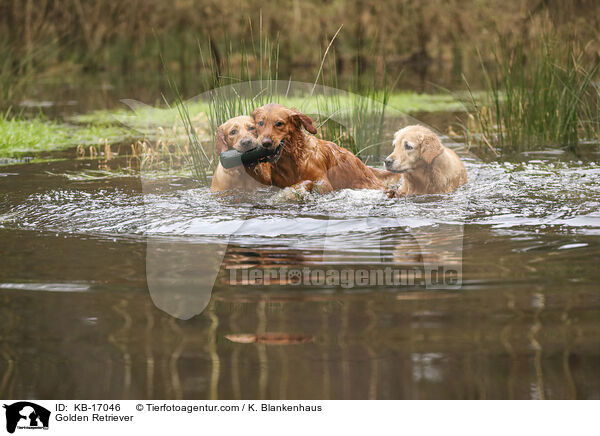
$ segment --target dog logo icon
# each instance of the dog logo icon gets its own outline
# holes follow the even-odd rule
[[[6,428],[9,433],[14,433],[17,428],[22,429],[48,429],[51,412],[43,407],[31,402],[21,401],[23,402],[17,402],[10,405],[2,405],[6,410]]]

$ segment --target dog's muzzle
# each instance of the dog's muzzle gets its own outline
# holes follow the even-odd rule
[[[273,163],[277,161],[280,155],[282,149],[284,145],[285,139],[282,139],[278,145],[275,149],[267,149],[261,146],[264,150],[268,150],[272,152],[269,155],[265,156],[258,161],[261,162],[269,162]]]
[[[242,152],[249,151],[255,148],[257,144],[255,140],[248,138],[244,138],[240,141],[240,145],[242,148]]]
[[[384,162],[385,169],[390,172],[395,173],[403,173],[407,171],[409,169],[394,169],[393,166],[395,162],[393,159],[386,159]]]

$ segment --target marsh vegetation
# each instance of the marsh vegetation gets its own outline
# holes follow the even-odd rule
[[[349,8],[338,2],[318,6],[318,14],[329,19],[312,21],[308,27],[305,18],[317,12],[316,2],[293,2],[293,7],[276,17],[268,6],[245,2],[247,16],[231,5],[190,2],[172,8],[154,0],[137,6],[115,2],[74,0],[62,2],[5,2],[0,8],[1,53],[0,80],[2,115],[0,119],[0,153],[5,156],[78,146],[129,147],[137,141],[156,143],[157,129],[170,130],[177,125],[192,134],[186,118],[195,119],[202,113],[206,115],[195,125],[197,138],[189,137],[196,175],[203,180],[214,166],[209,132],[226,119],[274,100],[316,115],[321,137],[340,143],[366,160],[382,151],[386,110],[412,114],[436,112],[452,114],[434,127],[469,146],[478,156],[493,159],[551,147],[576,151],[582,143],[593,150],[600,139],[598,4],[586,0],[575,7],[555,0],[531,4],[491,2],[473,7],[435,0],[415,4],[402,0],[384,8],[375,2],[363,1]],[[45,110],[44,89],[57,85],[65,74],[93,80],[100,74],[123,77],[141,70],[158,78],[149,88],[154,90],[153,109],[136,108],[135,117],[113,103],[81,112],[51,107]],[[310,98],[276,94],[267,86],[247,95],[215,94],[213,100],[191,101],[187,98],[227,85],[252,87],[251,81],[274,82],[284,80],[300,81],[350,92],[346,95]],[[343,123],[333,121],[330,116],[345,110]],[[25,28],[25,44],[21,44],[16,28]],[[160,28],[151,26],[160,15]],[[187,102],[185,112],[178,111],[183,101]]]
[[[512,50],[496,53],[494,72],[482,65],[486,82],[485,93],[477,98],[471,94],[470,114],[469,121],[464,127],[468,143],[487,144],[496,155],[554,147],[574,149],[582,142],[597,143],[600,139],[600,87],[597,80],[599,62],[587,64],[583,58],[583,52],[573,45],[563,43],[547,37],[529,48],[520,44]]]

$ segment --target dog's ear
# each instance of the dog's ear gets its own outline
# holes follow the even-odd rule
[[[431,133],[429,134],[423,135],[422,139],[421,150],[421,156],[427,165],[431,165],[432,161],[443,152],[443,146],[439,138],[435,134]]]
[[[215,142],[215,148],[216,154],[220,154],[228,149],[227,144],[225,139],[225,135],[223,130],[220,126],[217,130]]]
[[[302,113],[296,109],[292,107],[292,113],[291,117],[295,125],[299,128],[302,126],[311,134],[316,134],[317,130],[313,123],[312,118]]]

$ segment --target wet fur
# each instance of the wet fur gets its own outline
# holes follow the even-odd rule
[[[420,194],[437,194],[450,193],[467,182],[467,173],[463,163],[455,152],[445,147],[435,133],[422,126],[415,125],[407,127],[396,132],[394,142],[394,150],[386,160],[386,167],[391,171],[401,171],[405,178],[400,189],[388,191],[388,195],[392,197]],[[408,152],[405,147],[406,140],[415,147]]]
[[[295,110],[276,104],[268,104],[253,111],[253,117],[257,127],[259,144],[263,143],[265,139],[272,140],[273,146],[277,145],[283,140],[284,144],[278,158],[271,165],[271,178],[273,185],[284,188],[293,186],[309,190],[316,190],[322,192],[343,189],[384,189],[384,183],[361,160],[348,150],[338,146],[332,142],[316,138],[309,133],[317,132],[310,117]],[[281,127],[276,127],[275,122],[283,122]],[[258,122],[264,122],[263,127]]]
[[[241,166],[229,169],[225,169],[219,162],[213,176],[211,187],[211,191],[216,192],[230,190],[253,190],[265,186],[271,185],[271,163],[260,163],[252,167],[247,167]],[[241,144],[242,139],[251,140],[255,147],[257,144],[255,131],[251,131],[247,128],[254,125],[253,119],[248,116],[240,116],[231,119],[222,124],[217,130],[215,145],[215,152],[218,157],[221,152],[232,149],[242,152],[246,150]],[[229,133],[234,129],[239,132],[233,136]]]

